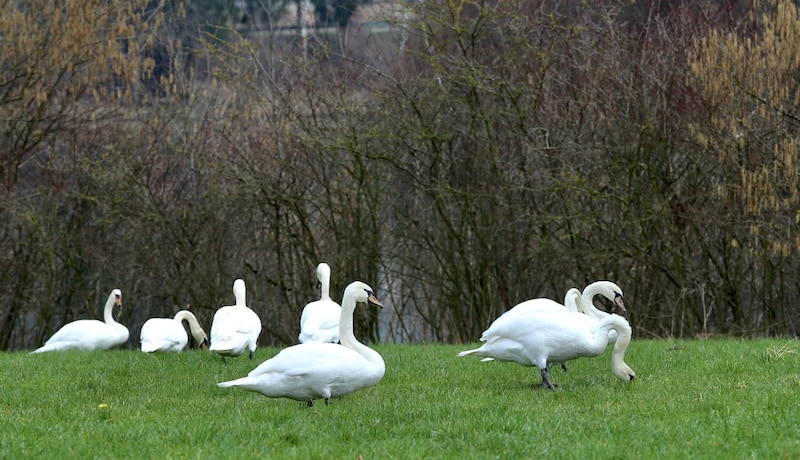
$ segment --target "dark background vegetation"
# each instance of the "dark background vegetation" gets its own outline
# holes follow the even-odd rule
[[[290,2],[35,0],[0,4],[0,349],[34,349],[67,320],[100,316],[103,302],[111,288],[122,288],[125,306],[119,318],[132,331],[129,346],[135,347],[143,320],[189,307],[207,329],[217,307],[233,303],[233,279],[246,279],[249,303],[263,319],[262,344],[294,344],[302,306],[318,297],[314,268],[323,260],[332,266],[334,299],[355,278],[369,283],[388,307],[382,312],[358,310],[357,333],[371,341],[474,341],[495,317],[522,300],[542,296],[561,299],[568,288],[607,278],[623,288],[635,337],[664,337],[796,335],[799,325],[798,152],[800,56],[798,16],[792,1],[507,1],[337,2],[314,8],[316,24],[300,28],[291,15],[297,5]]]

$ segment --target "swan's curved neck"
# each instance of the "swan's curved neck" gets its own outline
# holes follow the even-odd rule
[[[104,308],[104,319],[105,323],[110,325],[119,324],[114,320],[113,313],[113,309],[116,303],[116,299],[114,294],[111,294],[108,298]]]
[[[339,326],[340,344],[357,352],[363,356],[369,361],[375,360],[376,355],[378,360],[383,360],[378,353],[357,340],[354,334],[353,320],[353,316],[356,306],[356,301],[350,293],[346,292],[342,302],[342,307]]]
[[[179,322],[186,320],[189,325],[192,335],[196,337],[200,334],[201,335],[205,333],[200,326],[194,314],[186,310],[182,310],[177,313],[174,317],[175,320]]]
[[[585,288],[580,299],[583,312],[591,317],[598,319],[607,315],[607,313],[596,308],[593,301],[594,297],[602,293],[602,285],[599,283],[592,283]]]
[[[612,368],[619,368],[623,366],[628,366],[624,362],[624,357],[631,340],[632,334],[631,328],[627,320],[616,314],[609,314],[599,322],[600,326],[595,335],[595,340],[604,342],[603,348],[607,347],[608,339],[608,332],[612,329],[617,332],[617,338],[612,353]]]

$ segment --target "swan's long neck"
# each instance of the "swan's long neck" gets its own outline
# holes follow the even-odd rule
[[[565,296],[565,300],[564,304],[567,309],[572,312],[582,312],[581,299],[581,292],[576,288],[571,288]]]
[[[624,357],[631,340],[632,332],[630,327],[626,321],[622,326],[615,328],[618,334],[617,339],[612,352],[612,366],[618,367],[625,364],[624,361]],[[615,316],[619,315],[612,315]]]
[[[357,352],[363,356],[369,361],[374,361],[376,356],[379,360],[383,360],[378,353],[357,340],[354,334],[353,320],[353,316],[356,306],[356,302],[353,296],[350,292],[346,292],[342,302],[342,307],[339,326],[340,344]]]
[[[609,314],[599,322],[600,328],[595,335],[595,339],[601,339],[607,341],[608,332],[613,328],[617,333],[617,338],[612,353],[611,361],[613,373],[619,378],[625,381],[632,380],[634,373],[624,361],[625,354],[631,340],[632,335],[632,331],[628,321],[616,314]]]
[[[117,303],[115,293],[111,293],[108,298],[104,308],[104,320],[106,324],[113,325],[119,324],[114,320],[113,313],[113,309],[116,303]]]
[[[330,300],[330,273],[323,273],[319,278],[321,289],[320,296],[320,300]]]
[[[234,287],[233,291],[235,299],[235,305],[240,306],[246,306],[246,288],[244,283],[241,279],[234,283]]]
[[[596,308],[593,302],[594,297],[602,293],[603,286],[599,283],[592,283],[585,288],[580,299],[583,312],[591,317],[599,320],[607,316],[609,314]]]
[[[205,333],[202,329],[194,314],[186,310],[182,310],[177,313],[174,317],[175,320],[179,322],[186,320],[189,325],[190,330],[192,334],[195,338],[199,336],[205,335]]]

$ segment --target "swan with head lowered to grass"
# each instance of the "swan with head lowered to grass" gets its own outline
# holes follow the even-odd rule
[[[538,298],[525,301],[518,304],[495,320],[482,335],[480,340],[487,343],[527,315],[536,312],[568,313],[583,312],[587,317],[597,320],[607,317],[608,313],[598,310],[593,303],[593,298],[598,295],[602,295],[613,302],[625,312],[622,290],[615,283],[607,281],[599,281],[591,284],[586,287],[583,294],[576,288],[569,289],[565,296],[564,305],[560,305],[555,301],[545,298]],[[567,372],[566,361],[547,361],[547,371],[556,363],[560,363],[562,369]],[[618,332],[612,328],[608,333],[609,337],[607,344],[616,342]],[[493,361],[495,357],[487,356],[481,361]]]
[[[623,381],[632,381],[636,375],[624,361],[624,356],[631,339],[631,329],[628,321],[616,314],[612,314],[598,321],[584,314],[572,312],[533,311],[526,314],[518,316],[515,321],[492,325],[492,334],[481,337],[485,342],[481,347],[459,353],[458,356],[474,355],[491,358],[495,360],[515,362],[524,366],[537,366],[541,372],[543,386],[549,389],[556,389],[549,379],[548,363],[561,363],[582,357],[594,357],[603,354],[608,344],[608,332],[613,329],[619,334],[612,353],[612,373]]]
[[[63,326],[41,347],[31,353],[37,353],[53,351],[80,350],[86,351],[105,350],[123,344],[128,340],[129,332],[125,326],[116,322],[113,317],[113,309],[115,305],[122,306],[122,295],[120,289],[113,289],[109,296],[104,307],[104,322],[97,320],[79,320],[68,323]]]
[[[328,405],[330,398],[340,397],[361,389],[377,384],[383,377],[385,370],[385,364],[380,354],[359,342],[354,336],[353,327],[353,314],[357,303],[370,303],[382,308],[382,305],[375,297],[371,288],[363,282],[355,281],[345,288],[342,303],[342,310],[339,323],[341,344],[313,342],[295,345],[284,349],[272,358],[264,362],[252,371],[246,377],[216,384],[220,387],[238,387],[259,393],[272,398],[286,398],[307,402],[308,407],[312,407],[314,399],[323,398]]]
[[[329,294],[330,286],[330,266],[323,262],[317,266],[317,276],[321,294],[319,300],[308,303],[302,311],[300,322],[300,332],[298,337],[299,343],[320,342],[328,342],[335,343],[339,342],[339,322],[341,314],[341,306],[330,298]]]
[[[150,318],[143,325],[140,332],[141,351],[149,353],[158,351],[169,352],[180,352],[185,348],[188,342],[188,336],[182,323],[185,319],[188,324],[192,335],[200,348],[204,349],[208,347],[208,339],[206,333],[199,324],[194,314],[187,310],[181,310],[172,318]]]
[[[609,314],[599,310],[593,305],[593,298],[598,295],[602,295],[614,303],[625,312],[622,290],[615,283],[607,281],[599,281],[590,284],[584,290],[583,294],[576,288],[570,288],[565,296],[564,306],[549,298],[537,298],[524,301],[518,304],[497,318],[482,335],[480,340],[485,342],[494,335],[497,328],[501,328],[516,321],[521,317],[533,312],[552,312],[556,313],[577,312],[582,312],[590,317],[599,320]],[[610,344],[616,339],[616,333],[613,329],[610,333]]]
[[[253,359],[262,325],[259,316],[246,305],[246,288],[244,280],[238,278],[233,285],[233,291],[235,299],[235,305],[222,307],[217,310],[213,318],[210,332],[211,340],[209,350],[214,351],[224,358],[226,356],[239,356],[249,349],[249,359]]]

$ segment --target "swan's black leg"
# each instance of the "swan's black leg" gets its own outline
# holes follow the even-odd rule
[[[329,405],[329,398],[326,398],[324,399],[326,406]]]
[[[561,367],[564,372],[566,373],[567,371],[567,367],[565,362],[563,363],[561,363]]]
[[[313,407],[313,400],[309,400],[306,407]]]
[[[252,350],[251,349],[249,353],[249,357],[252,361],[254,358],[254,351]]]
[[[542,384],[546,388],[551,390],[555,390],[555,386],[550,382],[548,375],[548,371],[546,367],[541,370]]]
[[[227,364],[227,362],[224,355],[219,355],[223,362],[223,363]]]

